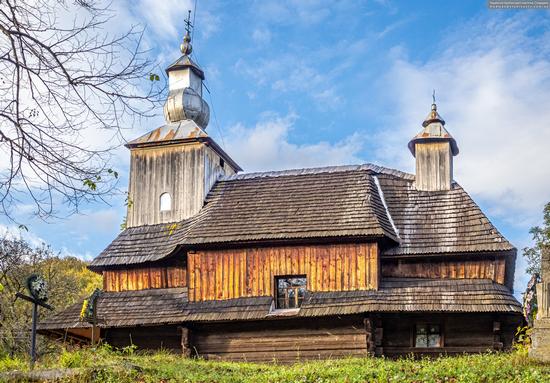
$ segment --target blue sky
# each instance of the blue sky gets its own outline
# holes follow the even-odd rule
[[[550,198],[550,55],[550,13],[539,10],[507,11],[487,9],[487,1],[319,1],[315,0],[211,1],[198,0],[193,46],[195,59],[205,71],[211,96],[207,98],[213,113],[207,130],[246,171],[266,170],[369,162],[414,172],[414,160],[405,145],[420,130],[422,120],[430,109],[432,89],[436,89],[439,110],[461,149],[455,160],[455,178],[472,196],[502,233],[519,249],[530,244],[529,227],[540,223],[542,207]],[[121,173],[120,193],[110,199],[110,205],[84,205],[83,214],[45,222],[25,216],[26,207],[22,204],[20,218],[30,229],[22,235],[33,241],[45,241],[63,253],[92,259],[117,235],[125,210],[123,192],[127,184],[129,153],[122,147],[114,153],[113,166]],[[144,43],[150,50],[148,54],[164,68],[178,57],[187,10],[193,8],[195,2],[179,0],[148,0],[132,1],[114,0],[113,5],[116,16],[109,25],[109,33],[117,33],[136,23],[148,26]],[[132,139],[163,124],[162,112],[159,108],[159,115],[125,130],[125,139]],[[527,280],[519,251],[515,291],[523,291]],[[89,131],[88,143],[100,147],[109,136]],[[9,222],[4,221],[4,230],[17,231]]]

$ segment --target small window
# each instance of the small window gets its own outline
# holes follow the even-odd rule
[[[422,348],[427,348],[442,347],[441,336],[441,326],[438,324],[416,324],[415,335],[415,347]]]
[[[220,158],[219,162],[219,166],[222,168],[224,168],[225,163],[224,159]]]
[[[171,197],[169,193],[162,193],[160,196],[160,211],[170,211],[171,209]]]
[[[276,285],[276,309],[293,309],[301,307],[305,294],[307,285],[305,276],[289,276],[287,277],[277,277],[275,281]]]

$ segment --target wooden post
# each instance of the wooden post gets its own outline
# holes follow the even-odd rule
[[[369,356],[374,356],[375,354],[374,328],[373,321],[370,317],[368,317],[364,319],[364,323],[366,335],[367,352]]]
[[[36,359],[36,331],[38,316],[38,306],[36,302],[33,302],[32,321],[31,345],[31,351],[30,349],[31,357],[31,365],[30,363],[31,371],[34,367],[34,366]]]
[[[493,345],[493,349],[499,351],[503,349],[503,343],[501,335],[501,322],[499,321],[494,321],[493,324],[493,334],[494,338]]]
[[[16,293],[16,298],[20,298],[30,302],[33,304],[32,321],[31,344],[30,354],[31,358],[30,364],[30,368],[33,369],[36,359],[36,329],[38,318],[38,305],[53,311],[53,307],[49,305],[44,302],[37,300],[33,297],[27,296],[19,292]]]
[[[91,346],[94,347],[95,339],[95,335],[97,323],[97,311],[96,307],[97,299],[92,303],[94,306],[94,308],[92,316],[92,320],[91,339]]]
[[[181,341],[182,355],[187,358],[191,356],[191,349],[189,339],[190,332],[188,328],[186,327],[181,326],[177,328],[181,331]]]
[[[375,352],[375,356],[382,356],[383,354],[383,334],[382,319],[377,315],[374,321],[374,334]]]

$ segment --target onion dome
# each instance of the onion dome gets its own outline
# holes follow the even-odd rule
[[[167,123],[175,123],[184,120],[193,120],[201,129],[205,129],[208,124],[210,116],[209,106],[202,96],[202,83],[205,78],[204,72],[190,57],[192,50],[190,30],[191,25],[189,19],[186,22],[187,26],[186,33],[180,48],[182,56],[166,69],[169,81],[169,93],[164,108],[164,115]]]

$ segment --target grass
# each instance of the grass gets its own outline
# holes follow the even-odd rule
[[[507,353],[494,353],[416,360],[409,358],[390,360],[379,358],[352,358],[337,360],[303,362],[291,365],[241,363],[219,362],[183,358],[167,352],[159,352],[146,354],[135,353],[131,348],[116,352],[105,346],[93,350],[89,348],[64,352],[41,360],[36,369],[63,368],[76,368],[80,370],[80,374],[67,380],[73,382],[194,382],[206,383],[211,382],[230,383],[234,382],[257,383],[282,382],[311,383],[336,382],[472,382],[518,382],[525,383],[550,381],[550,365],[539,364],[528,359],[525,349]],[[5,357],[0,359],[0,372],[29,369],[25,360]]]

